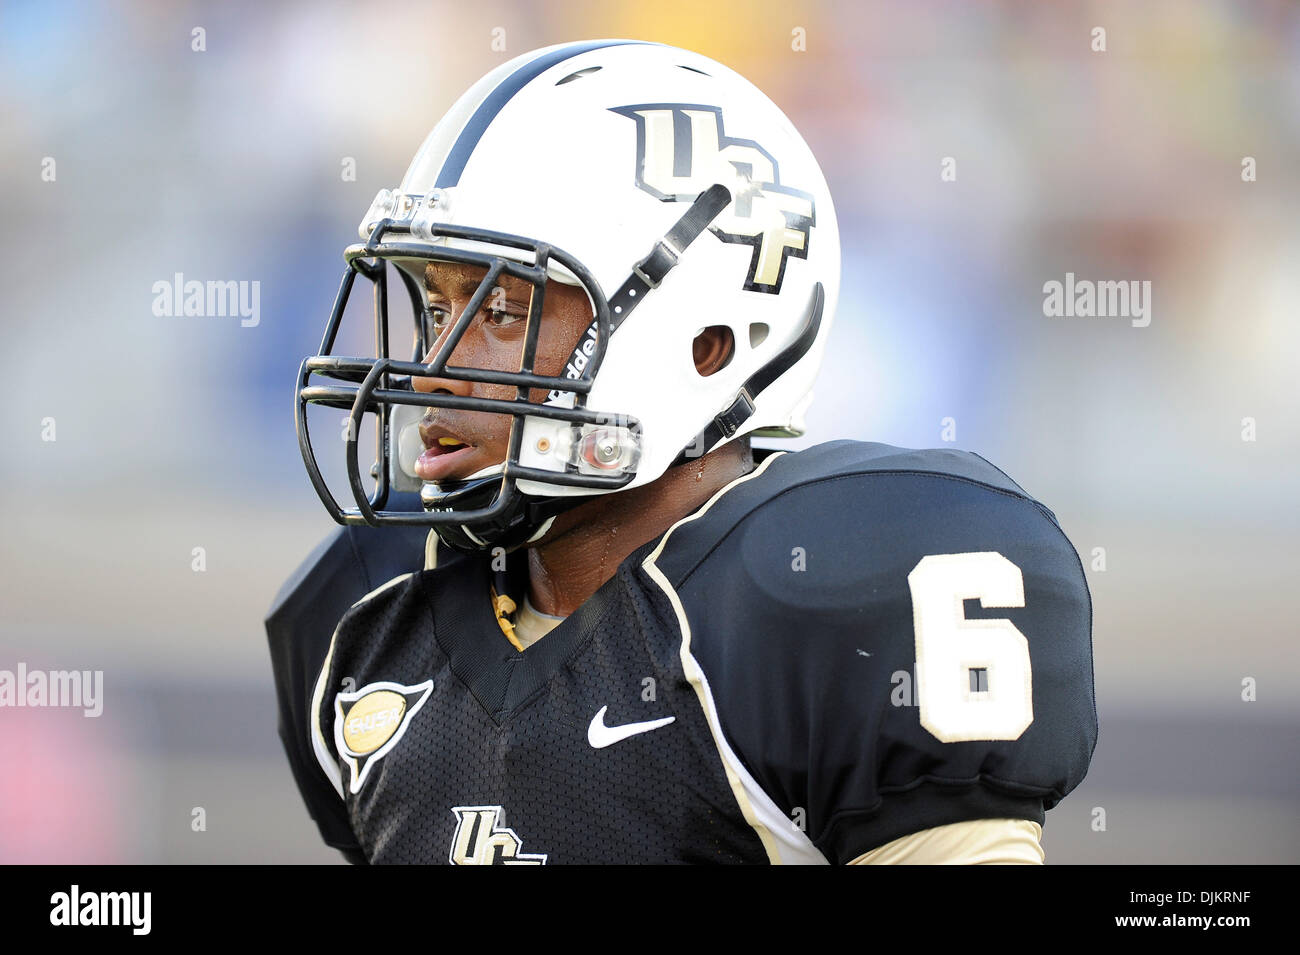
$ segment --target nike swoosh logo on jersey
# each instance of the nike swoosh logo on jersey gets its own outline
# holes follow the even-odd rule
[[[638,722],[612,727],[605,725],[604,719],[608,706],[602,706],[590,723],[588,730],[588,741],[593,748],[604,748],[632,736],[648,732],[675,722],[674,716],[648,721]]]

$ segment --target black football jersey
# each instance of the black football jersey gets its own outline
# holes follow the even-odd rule
[[[345,528],[284,588],[267,622],[281,705],[281,733],[300,788],[326,840],[354,861],[480,864],[631,863],[843,863],[912,831],[978,818],[1016,818],[1037,821],[1084,778],[1096,740],[1089,595],[1078,556],[1049,511],[977,454],[836,441],[796,453],[774,453],[695,512],[632,553],[584,605],[522,653],[506,639],[489,596],[495,586],[526,587],[526,558],[511,554],[504,578],[490,557],[439,554],[438,566],[423,571],[423,533]]]

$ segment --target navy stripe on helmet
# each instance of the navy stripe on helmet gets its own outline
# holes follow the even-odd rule
[[[496,86],[478,107],[460,134],[445,160],[437,178],[436,188],[446,188],[457,185],[471,154],[492,121],[514,95],[532,80],[555,64],[591,50],[614,46],[643,43],[644,41],[618,40],[614,41],[592,41],[569,44],[529,61]]]

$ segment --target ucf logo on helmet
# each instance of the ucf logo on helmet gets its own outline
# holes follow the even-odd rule
[[[788,256],[807,258],[811,226],[815,225],[815,209],[811,194],[781,183],[777,160],[757,142],[726,136],[720,107],[682,104],[650,104],[615,108],[611,111],[635,120],[637,136],[636,185],[664,202],[692,202],[704,190],[719,182],[731,188],[734,200],[709,229],[722,241],[752,245],[753,251],[744,289],[777,294],[781,287]]]

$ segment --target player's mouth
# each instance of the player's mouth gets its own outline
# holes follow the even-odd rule
[[[437,444],[426,449],[418,458],[415,465],[416,476],[426,481],[442,481],[457,478],[453,472],[460,471],[462,476],[471,472],[461,467],[478,448],[450,438],[440,438]]]
[[[416,476],[425,481],[437,482],[457,479],[472,473],[472,469],[465,467],[467,461],[478,448],[461,437],[426,419],[420,426],[420,435],[426,449],[416,460],[414,469]]]

